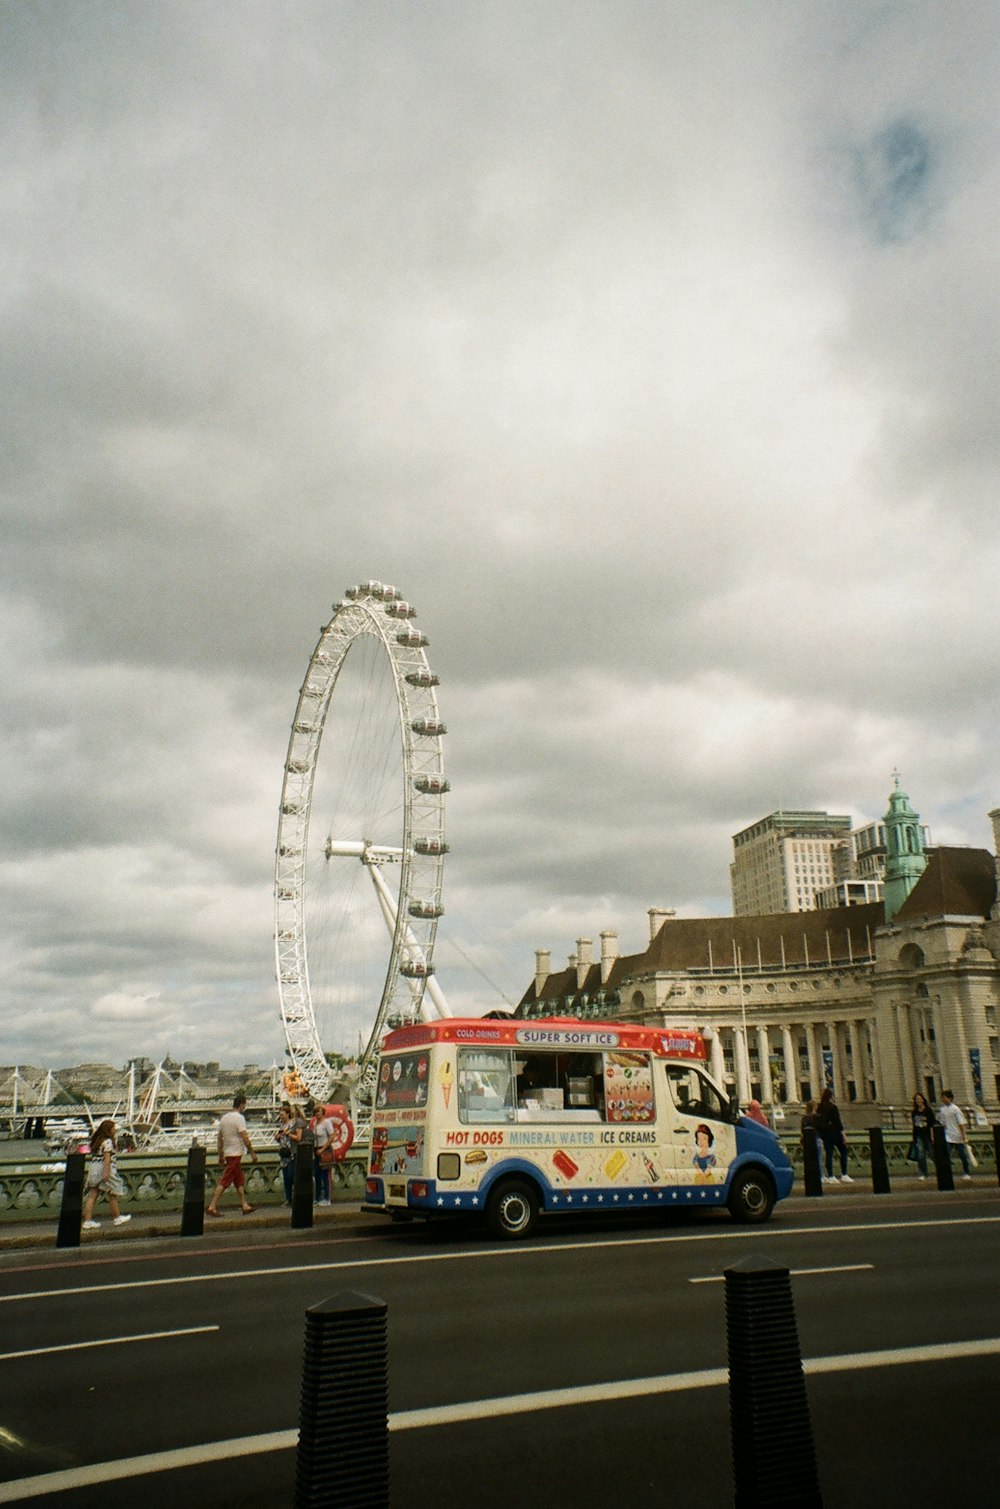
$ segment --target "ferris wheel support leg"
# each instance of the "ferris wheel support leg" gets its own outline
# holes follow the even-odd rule
[[[397,908],[393,897],[377,865],[369,863],[368,867],[390,937],[394,936],[397,920]],[[429,997],[436,1009],[433,1013],[428,1011],[425,1001],[421,1001],[421,1015],[426,1020],[442,1016],[449,1017],[453,1014],[443,993],[432,975],[424,981],[424,998]],[[418,959],[423,959],[423,954],[410,928],[405,925],[404,934],[405,942]]]

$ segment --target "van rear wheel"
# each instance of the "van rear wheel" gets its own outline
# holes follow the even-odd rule
[[[736,1175],[729,1193],[727,1204],[733,1219],[741,1223],[759,1224],[767,1221],[772,1213],[776,1197],[775,1188],[769,1176],[762,1170],[754,1168],[742,1171]]]
[[[491,1192],[487,1203],[486,1216],[488,1227],[494,1236],[508,1240],[527,1237],[535,1227],[539,1211],[539,1200],[534,1187],[525,1180],[509,1179],[504,1181]]]

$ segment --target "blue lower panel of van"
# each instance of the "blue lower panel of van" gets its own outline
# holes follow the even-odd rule
[[[632,1211],[657,1208],[695,1206],[715,1206],[725,1204],[727,1190],[717,1185],[697,1187],[691,1186],[660,1188],[589,1188],[585,1190],[550,1189],[543,1192],[542,1208],[548,1212],[595,1211]],[[407,1203],[410,1209],[430,1212],[476,1212],[484,1209],[490,1191],[459,1191],[432,1184],[426,1196],[418,1198],[410,1192]]]

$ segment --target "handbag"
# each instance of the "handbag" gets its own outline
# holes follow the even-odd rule
[[[321,1167],[326,1168],[330,1168],[334,1166],[338,1160],[336,1150],[332,1143],[327,1145],[318,1152],[318,1160]]]
[[[919,1160],[917,1146],[914,1140],[910,1145],[907,1155],[907,1160],[911,1162],[918,1162]]]

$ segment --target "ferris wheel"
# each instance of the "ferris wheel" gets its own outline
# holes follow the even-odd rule
[[[314,1098],[326,1098],[335,1079],[326,1054],[334,1052],[357,1063],[350,1088],[360,1114],[372,1099],[378,1046],[387,1025],[451,1013],[433,975],[433,949],[441,906],[445,852],[443,735],[436,694],[439,678],[428,668],[426,636],[412,625],[417,611],[392,587],[373,580],[348,589],[319,635],[298,697],[284,769],[276,846],[274,954],[288,1057],[299,1079]]]

